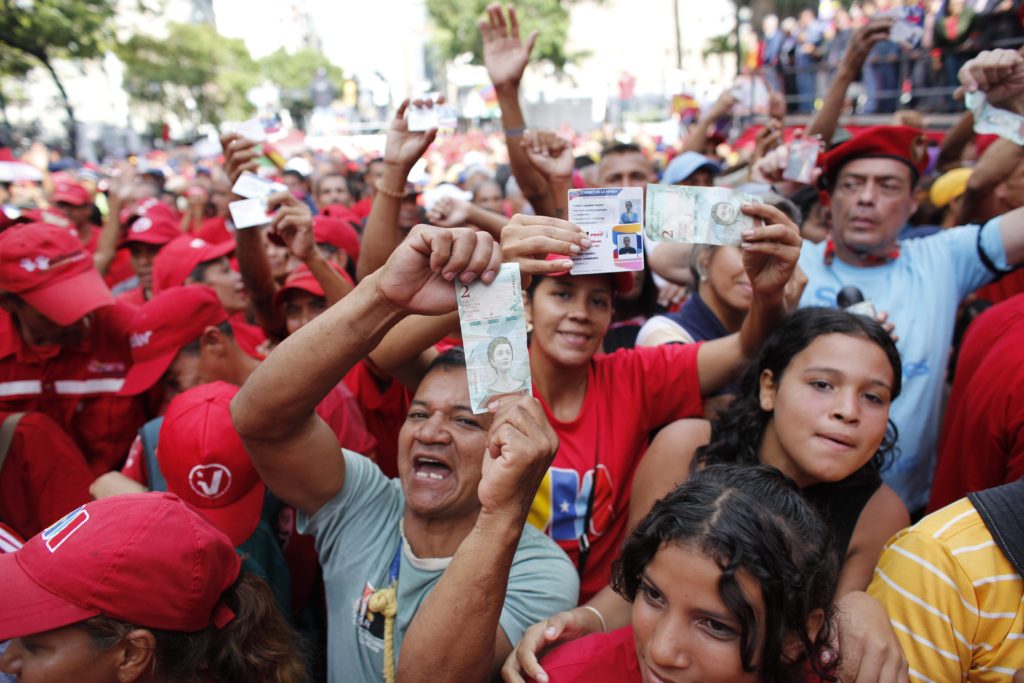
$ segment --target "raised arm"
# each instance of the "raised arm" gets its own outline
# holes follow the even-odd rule
[[[968,144],[974,139],[974,120],[973,113],[968,110],[964,112],[957,122],[946,134],[941,144],[936,164],[938,170],[944,172],[960,166],[964,150]]]
[[[315,412],[316,406],[358,361],[363,358],[406,313],[442,314],[455,310],[454,278],[467,282],[479,277],[490,283],[500,267],[500,251],[490,236],[475,230],[416,226],[379,271],[363,280],[348,296],[282,342],[255,371],[232,402],[233,422],[263,480],[282,500],[311,515],[339,492],[346,476],[336,437]]]
[[[384,156],[384,175],[377,183],[372,207],[362,236],[360,253],[356,269],[358,280],[364,278],[383,265],[392,252],[405,236],[398,223],[401,202],[404,196],[409,173],[436,137],[437,129],[421,132],[411,132],[404,115],[411,101],[405,100],[399,106],[387,132]],[[415,101],[413,105],[434,106],[432,101]]]
[[[285,192],[272,196],[268,201],[269,208],[276,211],[268,233],[268,238],[282,240],[289,252],[307,266],[324,291],[328,305],[332,305],[349,293],[354,288],[330,264],[316,245],[313,226],[313,218],[307,204],[290,193]]]
[[[814,115],[805,132],[807,136],[818,135],[827,143],[831,140],[837,128],[844,109],[847,92],[849,88],[860,76],[861,71],[871,49],[878,43],[888,39],[890,29],[893,23],[892,17],[873,20],[864,26],[854,30],[847,49],[823,100],[821,109]]]
[[[267,335],[276,338],[284,338],[286,328],[283,315],[273,305],[273,297],[279,287],[274,280],[264,245],[264,237],[260,228],[235,230],[236,256],[243,282],[251,297],[259,323]],[[257,143],[246,139],[234,133],[222,135],[221,142],[225,157],[224,168],[232,187],[244,171],[257,173],[258,161]],[[232,195],[232,202],[243,198]]]
[[[712,393],[732,381],[750,359],[756,356],[765,338],[785,319],[787,312],[785,289],[794,274],[802,243],[797,226],[777,208],[763,204],[750,204],[743,207],[744,214],[761,217],[766,224],[743,234],[743,262],[753,290],[753,297],[750,309],[738,333],[702,344],[698,354],[698,371],[702,393],[706,395]]]
[[[735,96],[730,90],[726,90],[719,97],[709,110],[699,118],[697,122],[691,130],[689,136],[683,146],[682,152],[691,151],[703,154],[707,143],[708,131],[715,123],[719,119],[730,114],[737,100]]]
[[[572,173],[574,169],[574,161],[571,142],[551,131],[528,131],[521,142],[521,146],[525,150],[529,162],[545,179],[550,190],[552,205],[552,216],[563,219],[568,218],[568,191],[571,187]]]
[[[460,546],[438,583],[417,611],[404,638],[399,658],[397,681],[430,681],[437,683],[489,680],[511,650],[511,644],[499,625],[513,559],[534,496],[558,449],[558,437],[548,422],[540,402],[531,396],[504,403],[495,416],[483,462],[483,474],[478,489],[481,509],[474,527]],[[453,633],[459,633],[457,648],[450,645]]]
[[[369,359],[380,371],[397,380],[414,393],[431,363],[439,354],[434,345],[446,336],[459,330],[459,319],[456,311],[440,316],[411,316],[397,325],[387,334],[374,351],[370,354]]]
[[[519,100],[519,87],[538,34],[535,30],[527,38],[525,42],[521,40],[517,16],[514,7],[508,7],[508,21],[499,3],[487,6],[487,18],[480,22],[484,63],[491,81],[494,86],[500,108],[511,170],[521,190],[538,215],[548,215],[552,213],[550,190],[543,176],[531,166],[520,143],[525,131],[526,125]]]
[[[969,92],[978,91],[985,93],[988,103],[993,106],[1020,115],[1024,115],[1024,56],[1020,51],[1002,49],[983,52],[966,63],[958,73],[962,90]],[[1000,228],[1007,261],[1012,266],[1024,264],[1024,208],[1018,208],[1003,215],[1000,219]],[[1004,169],[1014,159],[1022,159],[1020,146],[1004,138],[991,146],[999,145],[997,150],[986,150],[986,156],[992,151],[994,160],[998,159]],[[974,176],[981,170],[978,183],[986,182],[992,174],[992,169],[984,169],[979,161],[979,168],[972,174],[971,183],[976,182]]]

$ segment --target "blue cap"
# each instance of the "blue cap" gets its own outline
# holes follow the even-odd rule
[[[687,151],[673,158],[662,175],[661,183],[671,185],[679,183],[687,179],[694,173],[702,168],[706,168],[716,175],[721,171],[720,165],[700,153],[692,151]]]

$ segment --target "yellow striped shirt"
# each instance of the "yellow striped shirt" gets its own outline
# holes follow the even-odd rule
[[[976,683],[1009,683],[1015,671],[1024,667],[1024,581],[993,540],[990,533],[970,501],[963,498],[895,535],[883,552],[867,592],[884,605],[910,665],[910,680],[928,683],[954,683],[961,680]]]

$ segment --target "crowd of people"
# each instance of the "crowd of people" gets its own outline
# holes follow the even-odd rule
[[[847,6],[824,2],[781,21],[773,13],[763,18],[759,35],[750,30],[740,34],[745,66],[762,74],[775,89],[785,93],[790,110],[809,114],[839,68],[854,31],[874,20],[885,19],[905,24],[901,32],[872,46],[864,69],[859,111],[869,114],[893,113],[902,102],[920,111],[953,112],[957,109],[950,96],[956,87],[958,70],[969,58],[984,49],[1019,47],[1024,41],[1024,24],[1021,3],[1014,0],[857,0]]]
[[[722,146],[715,125],[736,103],[728,91],[677,142],[611,139],[592,157],[591,141],[527,127],[518,95],[535,36],[520,36],[515,10],[491,5],[481,26],[485,63],[501,107],[504,147],[479,134],[408,130],[407,108],[435,106],[432,100],[404,101],[390,123],[381,157],[345,159],[323,151],[272,164],[262,143],[225,131],[219,160],[182,166],[61,166],[36,183],[5,185],[0,264],[0,681],[305,681],[816,681],[873,682],[1024,681],[1024,405],[1017,381],[1024,301],[1024,148],[1013,135],[976,134],[971,110],[946,132],[925,130],[920,112],[897,111],[891,124],[863,128],[844,118],[849,88],[893,26],[889,17],[857,27],[811,122],[796,129],[775,97],[771,117],[744,130],[750,145]],[[640,272],[572,274],[573,257],[592,247],[587,232],[567,220],[569,190],[660,184],[735,188],[758,198],[740,207],[753,224],[737,246],[639,242],[648,267]],[[504,392],[480,414],[471,405],[454,285],[493,280],[509,261],[521,272],[532,392]],[[1024,50],[985,49],[955,70],[957,86],[1024,122]],[[281,182],[262,227],[236,229],[229,210],[235,182],[247,171]],[[789,151],[800,140],[817,140],[820,152],[809,183],[789,179]],[[423,161],[442,170],[428,189],[409,181]],[[627,202],[621,215],[640,221],[644,208]]]

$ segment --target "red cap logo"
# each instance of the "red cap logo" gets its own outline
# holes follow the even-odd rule
[[[215,499],[225,494],[230,487],[232,478],[231,472],[226,466],[216,463],[205,465],[198,465],[192,468],[189,473],[189,486],[199,496],[210,499]]]
[[[147,231],[152,227],[152,220],[147,216],[143,216],[135,221],[131,227],[131,233],[139,233]]]
[[[89,520],[90,515],[83,505],[68,514],[42,532],[41,536],[50,552],[54,553],[61,545]]]

